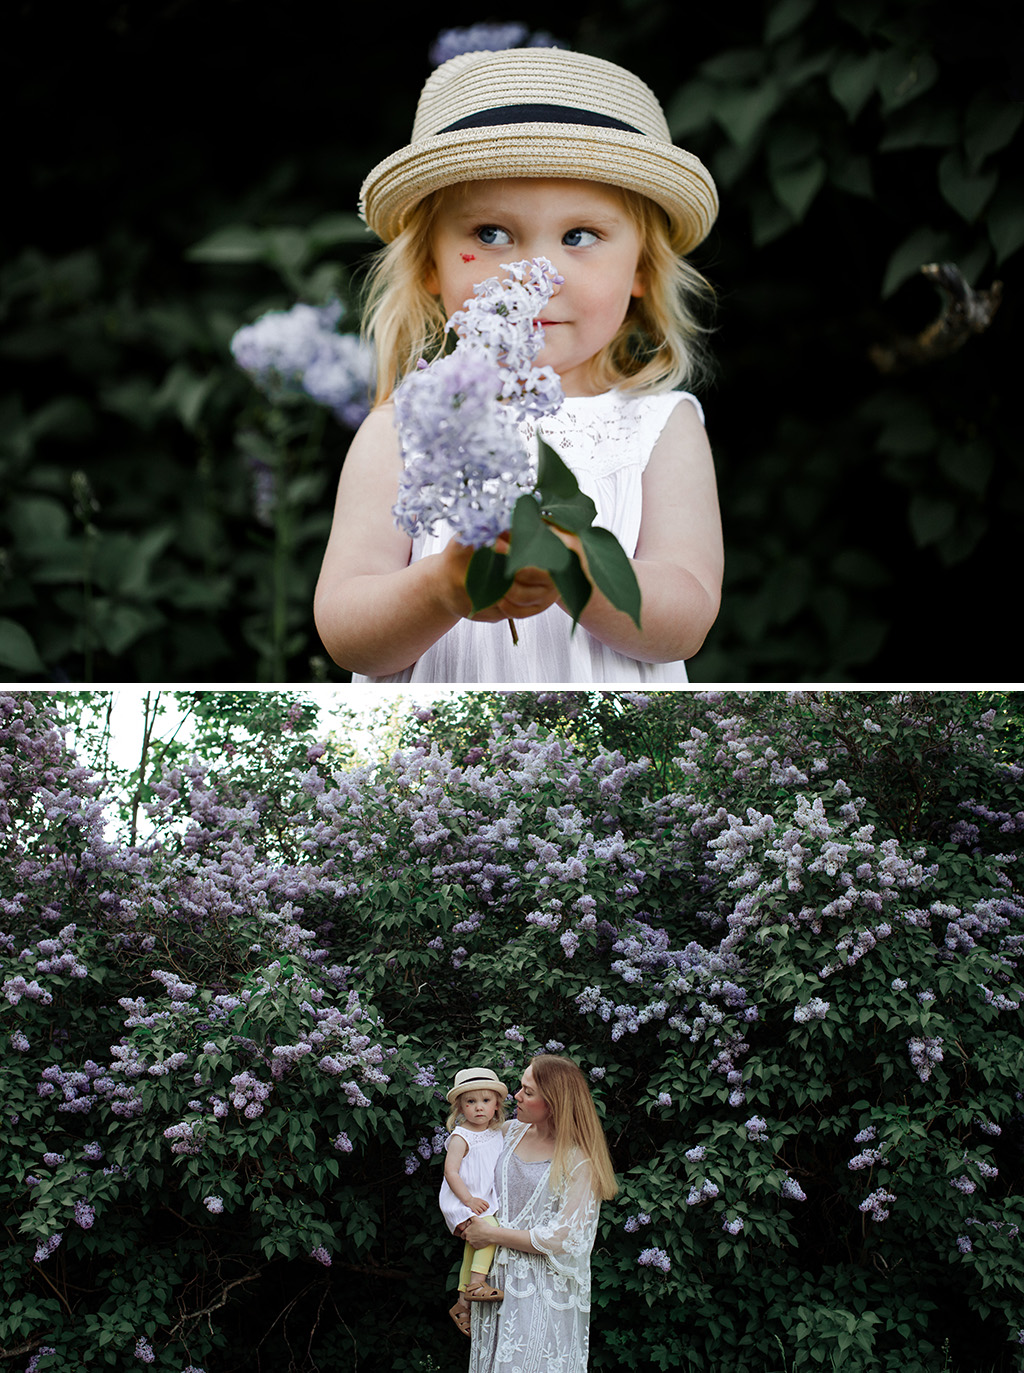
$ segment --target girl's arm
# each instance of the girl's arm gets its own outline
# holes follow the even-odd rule
[[[669,662],[692,657],[701,646],[718,613],[724,562],[721,526],[712,456],[704,429],[691,403],[681,400],[673,410],[655,446],[643,476],[643,510],[637,549],[631,561],[641,590],[641,631],[595,588],[579,621],[595,638],[627,656],[646,662]],[[562,536],[579,552],[578,544],[570,536]]]
[[[446,1148],[447,1152],[444,1168],[444,1177],[450,1189],[462,1204],[477,1214],[481,1214],[488,1209],[488,1201],[473,1196],[461,1178],[459,1170],[462,1162],[468,1152],[468,1144],[462,1137],[453,1134],[449,1139]]]
[[[452,540],[443,551],[410,564],[411,541],[395,527],[391,511],[397,497],[402,464],[391,404],[372,411],[352,441],[341,474],[331,532],[315,594],[314,611],[318,631],[332,659],[349,670],[371,676],[388,676],[410,666],[472,608],[463,583],[472,551]],[[547,575],[526,568],[503,600],[473,618],[486,622],[536,615],[555,602],[558,594]]]

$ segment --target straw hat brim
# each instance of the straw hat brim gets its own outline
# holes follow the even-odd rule
[[[388,243],[401,231],[409,211],[429,192],[458,183],[503,178],[567,178],[600,182],[641,193],[660,205],[668,214],[673,249],[683,255],[705,239],[719,211],[714,179],[696,156],[674,145],[640,134],[603,127],[558,123],[529,123],[449,131],[409,144],[379,163],[366,178],[361,191],[361,212],[369,227]]]
[[[491,1091],[500,1095],[502,1102],[508,1095],[508,1087],[492,1075],[491,1077],[482,1077],[470,1079],[463,1083],[458,1083],[445,1094],[449,1104],[454,1105],[459,1096],[467,1092],[476,1091]]]

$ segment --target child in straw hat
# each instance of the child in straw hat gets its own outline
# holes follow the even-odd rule
[[[446,1162],[438,1201],[449,1230],[455,1235],[466,1221],[477,1216],[496,1226],[493,1213],[497,1204],[493,1177],[503,1143],[504,1104],[509,1092],[490,1069],[471,1068],[458,1071],[447,1098],[452,1108],[446,1124],[450,1134],[446,1147]],[[470,1336],[470,1300],[499,1301],[504,1295],[486,1282],[495,1251],[494,1245],[475,1250],[466,1243],[458,1287],[459,1297],[449,1314],[463,1334]]]
[[[379,353],[378,403],[354,439],[345,462],[316,598],[317,626],[332,657],[361,681],[534,682],[685,682],[685,659],[698,650],[718,612],[723,556],[714,471],[698,400],[678,388],[693,372],[701,338],[692,305],[710,289],[683,257],[708,235],[719,206],[713,179],[695,156],[673,145],[660,105],[645,83],[613,63],[559,48],[526,48],[455,56],[430,75],[421,94],[411,141],[372,170],[362,188],[362,214],[385,244],[371,274],[366,325]],[[544,347],[536,361],[559,375],[566,399],[540,429],[597,507],[596,524],[610,530],[630,556],[641,592],[641,628],[595,589],[575,631],[548,573],[526,567],[500,602],[472,617],[464,580],[471,553],[443,528],[410,540],[392,520],[403,465],[390,397],[399,380],[442,348],[444,322],[507,263],[546,257],[563,279],[543,311]],[[524,419],[521,438],[536,451],[534,428]],[[517,621],[518,645],[502,621]]]

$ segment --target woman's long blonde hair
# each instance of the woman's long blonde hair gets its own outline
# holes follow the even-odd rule
[[[563,1187],[576,1163],[582,1158],[589,1162],[595,1195],[603,1200],[610,1200],[616,1195],[618,1187],[604,1133],[588,1084],[579,1066],[567,1058],[544,1054],[533,1059],[530,1064],[537,1090],[548,1106],[555,1135],[555,1143],[551,1169],[552,1189],[557,1192]]]
[[[632,301],[618,334],[593,361],[591,378],[598,391],[615,386],[640,393],[673,389],[706,373],[706,337],[709,330],[698,321],[698,306],[706,306],[714,294],[708,282],[671,246],[666,215],[652,200],[638,193],[613,187],[640,232],[641,248],[638,266],[646,291]],[[399,235],[374,257],[363,290],[363,334],[376,346],[378,370],[377,405],[388,399],[403,376],[423,358],[430,362],[442,349],[446,316],[440,299],[428,291],[424,282],[433,266],[432,247],[434,220],[448,188],[429,193],[412,210]]]

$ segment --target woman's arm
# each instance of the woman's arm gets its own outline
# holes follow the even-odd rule
[[[494,1244],[526,1253],[538,1254],[543,1252],[534,1246],[528,1230],[516,1230],[492,1225],[471,1218],[461,1229],[464,1238],[475,1250]]]
[[[718,613],[724,562],[721,526],[713,462],[705,431],[692,405],[681,401],[673,410],[653,450],[643,477],[643,505],[639,539],[632,563],[641,591],[641,631],[595,588],[579,621],[588,632],[611,648],[643,662],[669,662],[691,657],[701,646]],[[565,539],[579,551],[575,540]]]
[[[333,660],[353,672],[383,677],[407,668],[472,609],[463,583],[473,550],[451,541],[443,551],[410,564],[411,541],[395,527],[392,514],[403,469],[392,405],[372,411],[352,441],[340,477],[332,527],[315,595],[314,613],[318,631]],[[554,603],[558,595],[549,578],[535,569],[525,569],[501,602],[473,617],[484,622],[535,615]]]

